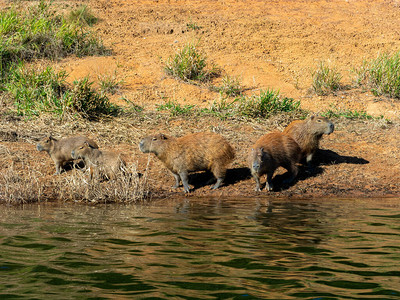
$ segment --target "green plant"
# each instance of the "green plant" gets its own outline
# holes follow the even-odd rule
[[[90,9],[85,5],[81,5],[81,6],[74,10],[70,11],[69,16],[68,14],[67,20],[71,23],[75,23],[84,26],[86,25],[91,26],[97,23],[98,19],[98,18],[94,16]]]
[[[157,107],[157,111],[162,111],[166,110],[170,112],[173,116],[183,115],[187,115],[193,113],[194,109],[195,111],[195,106],[193,105],[184,105],[182,106],[178,103],[173,101],[169,101],[164,104],[158,105]]]
[[[92,87],[93,83],[89,81],[88,77],[78,80],[74,81],[72,89],[63,95],[63,102],[67,109],[71,111],[71,112],[75,112],[86,118],[90,120],[99,118],[100,116],[109,115],[115,115],[119,112],[119,108],[111,103],[109,101],[108,97],[101,95],[95,91]]]
[[[234,96],[238,96],[242,94],[243,90],[239,79],[235,77],[232,77],[228,75],[227,75],[222,78],[222,86],[216,89],[221,93],[224,94],[229,97]]]
[[[165,64],[165,70],[167,74],[180,79],[184,81],[189,82],[196,81],[203,82],[214,76],[218,73],[218,69],[214,68],[210,71],[206,71],[206,58],[203,54],[199,52],[194,44],[187,44],[174,55],[169,57]]]
[[[250,97],[242,96],[236,100],[236,107],[235,109],[237,113],[247,117],[256,118],[263,117],[261,118],[269,117],[270,115],[282,112],[289,112],[293,111],[298,110],[300,105],[300,101],[295,101],[294,99],[280,96],[279,92],[270,89],[266,91],[261,90],[259,95],[254,95]]]
[[[110,74],[99,75],[98,78],[101,93],[106,93],[115,94],[124,82],[123,80],[118,80],[116,70],[114,73],[110,75]]]
[[[359,119],[370,120],[375,118],[364,111],[351,110],[347,109],[330,108],[324,112],[323,111],[320,115],[324,117],[331,118],[337,118],[342,117],[348,119]]]
[[[195,23],[191,21],[188,23],[187,24],[187,28],[195,31],[200,29],[202,28]]]
[[[331,68],[321,61],[319,68],[312,75],[313,79],[312,86],[317,95],[326,95],[339,89],[342,76],[339,72],[337,72],[335,68]]]
[[[61,101],[62,95],[66,92],[67,88],[65,81],[67,75],[65,71],[62,71],[57,73],[50,67],[48,67],[43,70],[27,69],[21,63],[19,66],[11,71],[9,75],[9,81],[5,85],[5,90],[11,94],[18,114],[30,116],[37,115],[41,112],[50,112],[58,114],[62,114],[63,110],[63,105]]]
[[[362,67],[355,71],[357,76],[356,81],[359,85],[364,85],[372,91],[376,96],[381,95],[385,95],[396,98],[400,98],[400,51],[392,55],[386,54],[381,54],[375,59],[368,61],[364,61]]]
[[[51,2],[41,1],[36,5],[30,5],[18,7],[16,6],[0,11],[0,55],[1,69],[3,72],[8,70],[10,64],[16,63],[20,61],[29,61],[36,58],[48,58],[53,59],[70,54],[74,54],[78,56],[98,54],[108,54],[109,52],[102,44],[100,40],[92,32],[86,31],[80,23],[70,21],[52,9]]]

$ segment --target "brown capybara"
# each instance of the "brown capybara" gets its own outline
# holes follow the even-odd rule
[[[225,177],[228,164],[231,163],[235,156],[234,150],[224,137],[215,133],[202,132],[198,133],[190,134],[179,138],[172,137],[161,134],[146,137],[142,139],[139,145],[140,150],[145,153],[154,153],[165,165],[172,173],[176,181],[174,188],[178,188],[182,179],[184,190],[187,194],[190,190],[188,182],[188,173],[194,171],[200,171],[207,170],[211,171],[217,180],[212,189],[217,189],[222,183]]]
[[[291,177],[284,182],[287,183],[291,183],[297,175],[298,171],[297,163],[301,160],[301,150],[298,144],[290,137],[279,132],[274,132],[265,135],[258,139],[251,149],[249,156],[249,162],[251,173],[256,182],[256,191],[260,191],[260,177],[265,174],[266,176],[266,184],[265,189],[270,191],[273,189],[272,180],[273,174],[280,165],[291,173]]]
[[[75,149],[71,151],[71,156],[75,159],[83,159],[86,167],[90,169],[90,178],[93,178],[95,176],[99,178],[111,179],[115,179],[117,174],[125,172],[126,163],[119,153],[108,151],[102,151],[98,149],[91,146],[88,142],[84,142]]]
[[[60,174],[62,170],[65,163],[74,160],[71,155],[71,151],[75,149],[78,146],[85,142],[89,143],[93,148],[99,148],[95,141],[84,136],[78,136],[65,138],[57,140],[51,136],[42,139],[37,145],[37,151],[46,151],[50,156],[55,164],[56,170],[56,174]]]
[[[293,121],[284,129],[283,133],[293,138],[297,142],[300,147],[302,151],[302,158],[306,158],[307,165],[310,165],[313,155],[319,147],[319,143],[324,133],[330,135],[334,130],[334,124],[328,119],[324,117],[316,116],[312,116],[305,120],[297,120]]]

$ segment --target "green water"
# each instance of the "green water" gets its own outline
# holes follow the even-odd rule
[[[270,200],[244,199],[238,200],[216,199],[161,200],[151,205],[122,206],[114,205],[93,207],[78,205],[30,205],[22,207],[0,207],[0,299],[233,299],[400,299],[400,199],[350,200]]]

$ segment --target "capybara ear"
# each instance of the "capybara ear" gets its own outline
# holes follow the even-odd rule
[[[51,135],[53,134],[49,134],[48,137],[49,140],[54,140],[53,136]]]
[[[317,116],[313,115],[311,116],[311,120],[312,120]]]
[[[164,140],[168,139],[167,138],[164,134],[160,134],[160,138]]]
[[[262,152],[264,152],[264,147],[261,147],[260,150]]]

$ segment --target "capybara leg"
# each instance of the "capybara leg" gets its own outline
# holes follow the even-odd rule
[[[211,187],[211,189],[216,189],[220,187],[224,179],[222,176],[222,178],[220,177],[216,179],[218,180],[217,181],[214,186]]]
[[[60,163],[58,161],[56,164],[55,162],[56,170],[56,171],[54,175],[60,174],[62,170],[62,167]]]
[[[180,176],[178,174],[174,173],[173,174],[173,175],[175,179],[175,186],[174,184],[173,188],[178,188],[180,185]]]
[[[186,172],[183,172],[179,173],[179,174],[183,184],[184,190],[185,193],[189,193],[190,191],[190,187],[188,183],[188,173]]]
[[[223,182],[225,177],[226,171],[225,169],[218,166],[214,166],[211,170],[214,176],[217,180],[217,181],[213,187],[210,189],[216,189],[220,187]]]
[[[288,170],[290,173],[290,177],[288,178],[283,181],[283,184],[289,184],[293,182],[296,177],[298,173],[298,168],[296,164],[291,164],[290,168]]]
[[[273,173],[273,172],[270,172],[266,174],[266,181],[265,190],[270,191],[274,190],[273,189],[272,179]]]
[[[260,190],[261,192],[260,183],[260,176],[259,178],[258,174],[253,174],[253,178],[255,179],[256,184],[255,191],[259,192]]]

